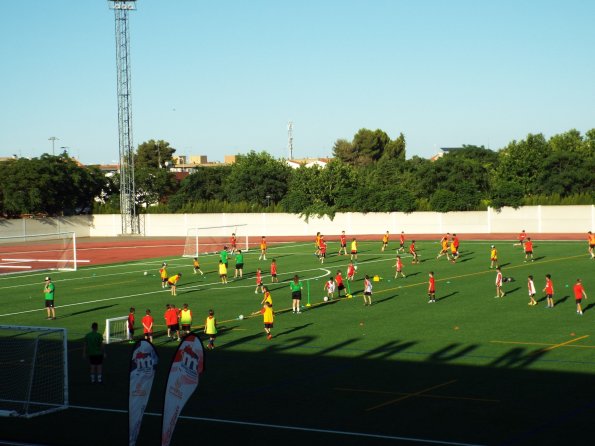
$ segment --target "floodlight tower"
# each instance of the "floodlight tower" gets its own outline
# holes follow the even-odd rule
[[[288,144],[289,160],[293,160],[293,122],[289,120],[288,125]]]
[[[122,230],[122,234],[140,234],[140,227],[136,205],[134,169],[134,155],[132,125],[131,92],[130,47],[130,38],[128,20],[128,13],[136,9],[136,0],[108,0],[110,8],[114,10],[115,18],[116,55],[117,71],[118,120],[119,136],[120,191],[120,207]]]

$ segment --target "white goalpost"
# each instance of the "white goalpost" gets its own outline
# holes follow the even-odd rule
[[[67,330],[63,328],[33,327],[0,325],[0,394],[0,416],[12,416],[29,418],[65,409],[68,407],[68,372],[67,349]]]
[[[184,248],[183,257],[197,257],[203,254],[219,252],[226,246],[231,250],[231,242],[232,234],[235,234],[236,240],[236,250],[249,251],[249,237],[247,233],[247,224],[239,224],[237,225],[229,225],[206,227],[200,227],[188,228]]]
[[[0,237],[0,274],[15,272],[42,270],[53,270],[76,271],[77,267],[76,236],[74,232],[61,232],[63,233],[37,234],[8,237]]]
[[[116,342],[128,341],[131,340],[129,331],[128,326],[128,316],[122,316],[120,317],[110,318],[106,319],[106,322],[104,336],[104,342],[108,344]]]

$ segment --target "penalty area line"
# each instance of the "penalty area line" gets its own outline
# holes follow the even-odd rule
[[[180,415],[178,418],[193,421],[201,421],[215,423],[257,427],[264,428],[288,430],[314,433],[367,438],[372,438],[430,444],[461,446],[485,446],[477,443],[470,443],[409,437],[368,433],[304,427],[273,424],[269,423],[263,423],[221,419]],[[128,410],[100,408],[85,406],[68,405],[72,409],[109,412],[114,413],[128,413]],[[145,412],[145,415],[158,417],[162,417],[162,413],[150,412]]]

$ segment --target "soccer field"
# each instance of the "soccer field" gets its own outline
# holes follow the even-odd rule
[[[349,284],[352,297],[323,302],[325,280],[340,269],[345,277],[349,256],[337,256],[338,243],[330,243],[324,265],[315,257],[313,243],[270,244],[266,262],[259,259],[255,249],[245,254],[244,279],[233,281],[234,259],[229,260],[229,284],[221,285],[217,272],[218,254],[200,257],[204,277],[193,274],[192,259],[179,257],[148,259],[120,264],[81,267],[77,272],[51,272],[56,288],[57,321],[46,320],[42,291],[45,272],[0,276],[0,324],[66,327],[69,341],[70,409],[29,420],[0,418],[1,439],[52,445],[119,445],[127,442],[128,369],[131,344],[108,344],[103,385],[89,385],[87,361],[82,358],[82,339],[94,320],[104,329],[106,318],[126,316],[131,305],[136,308],[137,322],[150,307],[157,325],[156,345],[161,361],[137,444],[158,445],[165,381],[176,343],[166,338],[163,315],[166,303],[188,304],[193,312],[193,328],[200,332],[209,309],[215,310],[219,331],[215,350],[206,352],[206,367],[197,391],[185,407],[173,437],[174,445],[193,444],[197,441],[297,444],[548,444],[590,444],[592,435],[588,426],[595,412],[595,289],[595,261],[589,259],[585,241],[535,241],[535,261],[526,263],[521,248],[508,241],[462,241],[459,260],[453,265],[443,257],[437,260],[438,242],[417,242],[421,263],[412,265],[410,255],[402,254],[406,278],[395,279],[395,241],[382,253],[379,242],[360,242],[355,281]],[[259,266],[271,291],[275,313],[273,340],[266,340],[259,311],[262,294],[255,294],[255,271]],[[494,298],[496,271],[490,269],[490,244],[497,245],[503,274],[515,280],[504,284],[505,298]],[[292,314],[289,282],[297,273],[305,285],[302,314]],[[162,261],[167,261],[169,274],[182,273],[176,298],[161,287],[158,271]],[[584,316],[576,314],[572,285],[580,276],[589,299],[583,302]],[[379,278],[373,282],[373,306],[363,306],[363,276]],[[545,308],[545,273],[553,276],[555,308]],[[435,272],[437,303],[427,304],[428,272]],[[528,306],[527,275],[534,275],[538,305]],[[270,283],[270,260],[276,258],[280,283]]]

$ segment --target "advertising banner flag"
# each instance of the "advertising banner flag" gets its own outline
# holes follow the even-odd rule
[[[162,429],[161,446],[167,446],[170,444],[175,426],[182,410],[187,401],[194,392],[198,386],[199,380],[199,374],[204,370],[204,352],[201,340],[195,334],[189,334],[183,338],[174,356],[170,370],[165,391]]]
[[[129,446],[135,446],[139,433],[143,417],[150,393],[154,378],[158,362],[158,355],[153,345],[149,342],[145,340],[140,340],[134,346],[130,363],[129,392]]]

